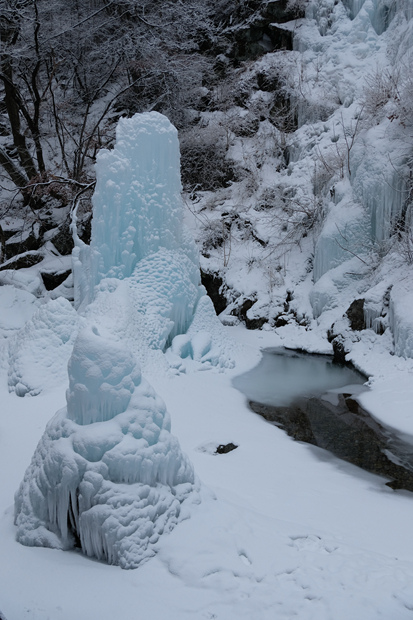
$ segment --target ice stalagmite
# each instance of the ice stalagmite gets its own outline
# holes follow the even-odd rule
[[[184,224],[184,208],[181,193],[179,141],[176,129],[165,116],[155,112],[151,112],[120,120],[116,132],[116,144],[113,150],[103,150],[98,154],[96,167],[97,181],[93,202],[92,239],[89,247],[77,238],[73,258],[75,293],[75,304],[80,314],[109,330],[117,339],[127,342],[144,369],[166,363],[160,357],[173,342],[175,337],[186,334],[194,322],[203,324],[202,330],[208,332],[210,344],[203,361],[213,365],[228,364],[221,351],[224,338],[221,333],[214,336],[221,326],[217,320],[210,300],[201,285],[198,252]]]
[[[67,391],[67,407],[59,411],[49,423],[39,444],[15,498],[15,520],[17,527],[17,540],[26,545],[68,549],[78,546],[89,556],[126,568],[134,568],[153,555],[160,535],[171,530],[183,516],[182,504],[197,501],[196,483],[192,466],[181,451],[178,441],[170,432],[170,421],[163,402],[143,378],[132,354],[106,336],[100,335],[96,328],[85,328],[78,337],[69,364],[69,387]]]
[[[113,289],[113,280],[122,281],[131,277],[145,260],[144,275],[151,271],[155,274],[150,285],[153,290],[164,288],[165,303],[170,306],[171,320],[170,331],[175,332],[189,327],[197,301],[204,291],[199,288],[200,282],[198,253],[183,224],[184,211],[181,195],[179,142],[176,129],[165,116],[152,112],[120,120],[117,127],[115,149],[103,150],[98,154],[96,171],[97,183],[93,199],[92,237],[90,248],[77,239],[74,255],[75,306],[83,307],[95,299],[99,291]],[[165,265],[174,265],[174,271],[169,267],[167,277],[185,281],[180,293],[171,295],[162,281],[157,288],[156,283],[163,278]],[[179,327],[174,324],[178,307],[180,323]],[[130,281],[129,288],[136,288],[136,283]],[[137,280],[142,281],[142,273]],[[142,299],[143,291],[138,295]]]

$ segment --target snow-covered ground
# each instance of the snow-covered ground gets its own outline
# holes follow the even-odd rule
[[[162,370],[149,376],[151,383],[166,402],[172,419],[172,429],[202,482],[202,503],[192,507],[190,517],[161,539],[157,555],[135,570],[127,571],[92,560],[78,552],[26,547],[16,543],[12,500],[46,424],[54,412],[65,404],[65,384],[50,390],[45,384],[39,396],[21,398],[7,391],[5,371],[1,378],[0,465],[2,480],[0,491],[0,534],[2,554],[0,587],[0,608],[8,620],[108,619],[163,618],[271,619],[284,618],[347,620],[351,618],[376,619],[410,619],[413,608],[413,540],[410,534],[413,498],[410,492],[393,491],[384,485],[385,480],[341,461],[322,450],[296,442],[249,410],[242,395],[231,386],[231,378],[258,363],[260,348],[289,343],[268,331],[251,332],[239,327],[227,327],[228,337],[237,341],[236,368],[219,373],[215,370],[187,372],[174,376]],[[398,388],[397,395],[380,379],[365,398],[364,404],[391,423],[410,416],[413,399],[412,366],[407,362],[394,365],[392,356],[377,348],[376,357],[381,354],[380,372],[389,370],[389,381]],[[233,442],[239,447],[228,454],[212,454],[219,444]],[[317,348],[317,337],[313,335],[313,349]],[[319,338],[318,348],[325,346]]]

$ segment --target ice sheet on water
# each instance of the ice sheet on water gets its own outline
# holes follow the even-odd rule
[[[133,355],[123,346],[89,327],[84,329],[77,338],[69,365],[69,388],[67,392],[67,407],[58,412],[48,425],[15,498],[15,517],[18,541],[29,546],[45,546],[67,550],[79,544],[86,555],[126,568],[134,568],[154,554],[161,533],[170,531],[185,515],[182,504],[189,501],[198,501],[197,484],[192,466],[181,451],[178,441],[170,432],[170,420],[164,404],[141,374]]]
[[[361,384],[365,382],[366,378],[349,368],[333,365],[331,357],[312,355],[305,355],[292,351],[280,349],[263,351],[263,357],[257,367],[233,379],[233,385],[246,395],[248,399],[274,406],[288,406],[297,398],[318,395],[331,390],[353,384]]]

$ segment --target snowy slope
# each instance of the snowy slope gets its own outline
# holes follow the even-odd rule
[[[114,618],[186,618],[257,619],[288,618],[345,620],[351,617],[409,619],[412,607],[413,550],[410,537],[411,493],[390,491],[382,479],[342,462],[319,449],[297,443],[247,409],[243,396],[230,385],[231,376],[248,368],[259,359],[259,346],[280,343],[274,335],[229,327],[230,334],[242,343],[244,354],[237,357],[237,369],[226,373],[198,372],[172,378],[161,373],[151,382],[167,403],[173,422],[173,429],[203,483],[202,502],[191,509],[191,517],[162,539],[155,557],[135,571],[126,571],[91,560],[77,552],[25,547],[16,542],[13,521],[13,496],[50,414],[63,403],[63,390],[43,390],[39,396],[20,398],[6,392],[3,385],[0,436],[1,469],[8,472],[1,485],[0,530],[4,559],[1,569],[1,608],[6,618],[63,619]],[[213,455],[216,445],[231,441],[239,446],[231,454]],[[392,372],[406,392],[410,383],[403,380],[403,370]],[[373,409],[378,407],[383,391],[369,398]],[[399,411],[409,412],[411,403],[398,399]]]
[[[355,299],[364,298],[367,325],[379,331],[390,326],[397,355],[412,356],[409,337],[412,314],[402,292],[391,286],[401,280],[405,291],[412,276],[412,193],[411,178],[413,126],[411,62],[413,39],[413,11],[411,2],[378,0],[352,1],[312,0],[308,4],[306,18],[289,23],[294,33],[294,51],[275,51],[238,69],[232,97],[228,96],[226,112],[206,112],[203,121],[212,131],[225,126],[228,146],[227,159],[232,164],[236,178],[229,186],[213,193],[194,191],[189,198],[196,234],[202,250],[202,267],[223,277],[228,300],[234,303],[228,310],[242,315],[245,299],[252,300],[246,318],[267,320],[272,327],[290,321],[322,328],[325,334]],[[246,119],[255,121],[255,129],[246,129]],[[245,91],[242,107],[234,105]]]

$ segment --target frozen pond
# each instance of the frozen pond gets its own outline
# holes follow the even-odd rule
[[[281,428],[296,440],[308,443],[327,450],[340,458],[388,479],[387,485],[394,489],[406,489],[413,492],[413,450],[411,445],[404,442],[375,420],[357,403],[357,395],[368,387],[363,386],[367,378],[350,368],[333,364],[330,356],[312,355],[284,349],[268,349],[263,352],[263,358],[256,367],[233,380],[233,386],[246,395],[250,408],[270,422]]]
[[[332,358],[324,355],[312,355],[281,348],[264,350],[262,359],[258,365],[248,372],[236,377],[233,381],[233,386],[246,395],[249,400],[268,405],[279,406],[289,406],[296,398],[319,396],[327,391],[349,386],[348,392],[354,393],[353,386],[365,383],[367,379],[355,370],[332,363]]]

